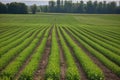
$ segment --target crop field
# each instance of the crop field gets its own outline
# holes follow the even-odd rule
[[[61,14],[53,13],[55,14],[46,13],[43,13],[39,14],[34,14],[36,15],[28,14],[0,14],[0,80],[120,80],[120,15],[112,14],[101,14],[103,15],[97,14]]]

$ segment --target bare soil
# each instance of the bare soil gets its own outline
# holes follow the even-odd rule
[[[60,80],[65,80],[66,68],[66,63],[64,53],[62,47],[60,43],[59,37],[56,29],[56,35],[59,47],[60,55],[60,65],[61,71],[60,76]]]
[[[35,72],[34,76],[34,80],[44,80],[46,67],[48,63],[48,59],[50,54],[51,44],[52,32],[52,28],[51,28],[47,41],[46,46],[44,52],[42,56],[42,59],[40,61],[38,70]]]

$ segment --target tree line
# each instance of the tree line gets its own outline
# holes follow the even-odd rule
[[[0,13],[4,14],[2,13],[6,14],[4,13],[8,14],[6,13],[13,14],[26,14],[30,12],[32,12],[34,15],[36,13],[37,7],[35,4],[31,6],[30,5],[30,10],[29,10],[27,5],[25,3],[21,3],[15,2],[4,4],[0,2]]]
[[[0,13],[5,13],[20,14],[25,14],[31,12],[34,14],[37,12],[35,11],[40,12],[49,12],[64,13],[81,13],[96,14],[120,14],[120,3],[118,6],[117,3],[113,1],[111,2],[105,2],[107,1],[100,2],[96,1],[92,2],[93,1],[86,1],[88,2],[81,1],[74,3],[73,4],[72,0],[59,0],[55,1],[51,0],[49,1],[49,5],[36,6],[35,4],[31,6],[28,6],[24,3],[19,3],[15,2],[4,4],[0,2]]]
[[[19,14],[26,14],[28,12],[27,7],[24,3],[19,3],[15,2],[4,4],[0,2],[0,13],[6,13]]]
[[[120,12],[120,1],[118,6],[117,3],[115,1],[109,2],[104,1],[100,2],[96,1],[92,2],[93,1],[88,1],[86,2],[82,1],[74,3],[73,4],[72,0],[63,0],[65,1],[61,0],[57,0],[56,2],[52,0],[50,0],[49,3],[49,5],[47,6],[41,6],[41,10],[44,12],[56,12],[60,13],[58,12],[63,13],[84,13],[93,14],[91,13],[100,14],[111,14],[115,13],[119,14]]]

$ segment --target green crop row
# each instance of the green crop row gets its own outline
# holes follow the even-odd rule
[[[103,34],[101,34],[96,31],[91,30],[91,32],[97,34],[95,35],[99,36],[103,38],[116,44],[119,44],[119,41],[116,40]],[[117,47],[120,48],[120,46]],[[83,28],[86,29],[88,28]]]
[[[9,51],[1,57],[0,62],[1,63],[0,66],[0,70],[7,65],[12,58],[15,58],[13,57],[19,54],[20,54],[21,51],[25,49],[23,48],[25,48],[29,45],[36,35],[38,31],[37,30],[34,34],[33,32],[33,35],[30,35],[32,36],[24,40],[21,44],[14,48]]]
[[[99,29],[95,29],[93,28],[92,30],[101,34],[103,34],[114,39],[119,41],[120,39],[119,35],[114,33],[115,32],[111,32],[111,30],[107,29],[103,29],[105,30],[101,29],[97,28]]]
[[[113,52],[114,52],[119,55],[120,55],[120,53],[119,49],[115,47],[110,44],[106,43],[107,41],[106,42],[101,40],[102,39],[98,37],[100,36],[93,35],[95,34],[90,33],[87,31],[80,29],[88,35],[92,37],[94,37],[94,39],[98,39],[95,41],[100,40],[98,41],[100,45],[112,51]],[[101,45],[100,43],[101,41]]]
[[[39,63],[41,59],[42,55],[44,51],[47,40],[49,33],[50,30],[48,29],[44,35],[42,41],[40,45],[32,56],[31,61],[27,64],[25,68],[21,74],[20,78],[18,79],[21,80],[33,80],[34,74],[37,69],[38,69]]]
[[[86,33],[88,32],[84,32],[81,30],[77,30],[79,29],[71,28],[75,30],[84,36],[88,38],[94,42],[105,48],[105,50],[109,51],[107,53],[113,54],[112,53],[120,55],[120,53],[119,49],[112,46],[111,45],[104,42],[98,39],[97,38],[97,37],[92,36],[88,34]]]
[[[13,80],[13,79],[15,75],[19,70],[20,68],[28,57],[29,57],[30,54],[32,54],[35,48],[35,47],[39,41],[43,34],[44,30],[40,32],[40,34],[39,32],[35,38],[33,37],[35,36],[31,37],[35,39],[32,41],[30,45],[26,48],[17,56],[15,60],[2,71],[1,76],[3,79],[6,77],[10,78],[12,80]],[[37,33],[37,32],[36,31],[36,33]]]
[[[119,41],[120,40],[120,36],[114,33],[112,33],[106,30],[101,30],[100,33],[110,37],[115,39]]]
[[[104,30],[95,29],[94,31],[96,32],[104,35],[111,39],[113,39],[111,40],[118,44],[120,44],[119,40],[115,38],[117,37],[114,36],[117,36],[112,34],[111,36],[109,32],[108,33]]]
[[[64,37],[68,43],[69,45],[70,46],[71,46],[73,50],[75,55],[79,61],[79,62],[82,66],[82,67],[84,70],[89,80],[104,80],[104,75],[101,69],[95,64],[94,63],[85,53],[81,48],[76,45],[78,44],[75,44],[68,34],[61,28],[61,32],[62,32]]]
[[[70,35],[74,36],[75,39],[79,41],[79,43],[83,45],[89,52],[97,58],[108,68],[117,75],[120,76],[120,67],[114,63],[112,62],[104,56],[99,52],[93,48],[87,43],[79,37],[74,34],[74,33],[69,30],[67,30],[70,34]]]
[[[6,35],[11,34],[9,33],[15,30],[12,30],[12,31],[9,29],[5,30],[7,29],[1,30],[5,27],[1,27],[3,28],[0,28],[0,39],[5,37],[4,36],[4,35],[8,34]]]
[[[15,41],[21,37],[25,34],[32,30],[36,30],[34,29],[28,29],[20,32],[18,32],[20,33],[14,36],[11,36],[13,37],[9,39],[5,41],[3,41],[0,45],[0,47],[6,46],[8,44],[13,42],[11,41]],[[41,29],[43,28],[42,26]]]
[[[87,43],[92,47],[100,52],[105,56],[110,59],[110,60],[115,62],[116,64],[120,65],[120,56],[116,55],[116,54],[111,52],[111,51],[108,50],[96,43],[94,43],[96,42],[89,39],[89,38],[84,36],[84,35],[79,32],[77,32],[77,31],[73,29],[68,29],[72,31],[78,36],[85,41],[87,42],[85,43]],[[101,42],[101,44],[102,44],[102,43]]]
[[[59,30],[57,30],[59,37],[60,41],[64,54],[66,62],[67,65],[65,66],[67,66],[65,79],[68,80],[80,80],[80,75],[76,65],[74,61],[73,56],[72,56],[70,51],[68,47],[65,42],[65,41],[62,36]]]
[[[5,46],[0,49],[0,57],[4,54],[9,50],[10,50],[10,49],[15,47],[21,43],[27,38],[30,36],[31,36],[31,34],[35,31],[31,31],[27,33],[23,36],[15,41],[14,41],[10,43],[8,44],[10,45]]]
[[[51,50],[50,54],[51,53],[49,57],[48,63],[45,74],[45,80],[60,80],[60,60],[59,49],[56,37],[56,32],[54,27],[52,33],[52,39]]]
[[[7,40],[2,41],[0,45],[1,49],[4,45],[5,46],[8,44],[13,42],[14,41],[15,41],[21,37],[25,34],[29,32],[27,31],[31,31],[29,30],[25,30],[23,31],[19,31],[19,33],[14,36],[13,36]],[[9,36],[8,35],[8,37],[9,37]]]
[[[10,48],[15,48],[13,47],[17,46],[25,40],[23,39],[29,38],[27,37],[31,36],[31,34],[36,30],[34,29],[28,29],[28,30],[25,34],[25,35],[21,33],[19,34],[24,35],[22,37],[16,40],[14,40],[9,44],[5,46],[0,48],[0,57],[6,53],[6,52],[10,50]],[[41,29],[45,28],[43,27],[41,28],[39,29]],[[15,38],[14,36],[13,38]],[[20,36],[19,35],[19,37],[20,37]],[[11,40],[10,39],[10,41],[11,41]],[[9,41],[8,40],[8,42],[9,42]],[[6,44],[6,43],[5,42],[5,44]]]
[[[91,31],[86,28],[83,30],[87,32],[87,33],[92,35],[96,38],[97,38],[102,41],[106,43],[111,45],[112,46],[116,47],[116,48],[120,49],[120,46],[117,44],[106,39],[101,36],[105,36],[103,35],[100,36],[100,34],[96,32],[92,32],[92,29]]]
[[[111,30],[107,30],[107,32],[111,32],[109,33],[119,36],[120,34],[118,30],[118,32]]]
[[[18,31],[12,34],[0,39],[0,42],[3,42],[8,40],[17,35],[21,32],[23,31],[21,30]],[[8,33],[10,33],[9,31]],[[14,30],[13,29],[13,31],[14,31]]]
[[[19,28],[17,29],[14,30],[14,28],[11,32],[11,30],[3,34],[1,34],[0,39],[6,38],[7,37],[13,34],[14,33],[18,32],[20,29]]]

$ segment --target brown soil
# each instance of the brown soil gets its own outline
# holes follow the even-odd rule
[[[52,33],[52,28],[51,28],[47,41],[46,46],[44,52],[43,56],[42,54],[42,59],[40,61],[38,70],[35,72],[34,76],[34,80],[44,80],[44,77],[46,76],[44,76],[47,64],[48,64],[48,60],[50,52],[51,47],[51,43]]]
[[[13,57],[15,58],[11,58],[8,62],[8,64],[4,65],[6,66],[1,69],[0,70],[1,73],[7,66],[8,65],[14,61],[19,54],[21,52],[25,49],[25,47],[23,50],[18,53],[18,54]],[[27,37],[29,37],[33,34],[33,31],[30,35],[30,36]],[[35,36],[36,38],[37,33]],[[29,46],[29,45],[30,44],[26,45]],[[31,42],[30,41],[30,43],[31,43]]]
[[[79,71],[79,73],[81,76],[81,80],[88,80],[86,75],[83,69],[81,63],[80,65],[79,61],[75,55],[73,50],[72,47],[70,47],[68,42],[65,40],[67,44],[69,47],[69,49],[71,53],[76,64]],[[64,34],[62,33],[61,31],[62,35]],[[64,37],[63,35],[64,39],[66,38]]]
[[[26,66],[30,61],[32,57],[32,56],[36,51],[39,46],[40,45],[43,38],[43,35],[42,36],[40,40],[37,44],[34,50],[33,51],[28,57],[24,63],[21,67],[20,69],[16,74],[14,78],[15,80],[19,80],[18,79],[21,73]],[[38,32],[35,37],[37,37],[37,34],[40,32]],[[43,34],[46,32],[44,30],[44,33]]]
[[[65,30],[70,36],[79,47],[87,54],[96,65],[100,68],[101,68],[101,69],[103,72],[105,76],[105,80],[120,80],[120,78],[116,75],[110,70],[105,66],[103,65],[105,64],[103,64],[94,56],[83,46],[68,32],[65,28]]]
[[[56,29],[56,35],[59,47],[60,53],[60,65],[61,71],[60,76],[60,80],[65,80],[66,67],[66,64],[64,55],[61,44],[60,43],[59,37]]]

